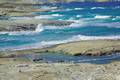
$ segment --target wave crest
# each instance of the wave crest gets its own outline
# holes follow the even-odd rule
[[[97,15],[93,18],[99,19],[103,19],[110,18],[110,16],[101,15]]]
[[[114,36],[91,36],[77,35],[76,37],[76,35],[72,37],[65,40],[59,40],[47,41],[43,41],[35,43],[25,45],[12,47],[2,48],[0,50],[18,50],[31,49],[43,48],[48,47],[59,44],[71,42],[77,41],[88,40],[102,40],[107,39],[116,40],[120,39],[120,35]]]
[[[93,7],[90,9],[106,9],[103,7]]]

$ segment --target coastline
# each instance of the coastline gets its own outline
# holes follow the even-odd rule
[[[15,31],[35,31],[35,30],[37,26],[37,25],[42,24],[44,26],[49,26],[47,25],[52,26],[56,26],[56,25],[60,27],[69,25],[74,22],[68,21],[63,21],[51,20],[43,19],[39,19],[29,18],[31,19],[19,20],[12,20],[14,21],[8,20],[2,20],[0,23],[0,30],[1,32],[5,32],[8,31],[6,32]]]
[[[106,39],[106,40],[104,39],[102,40],[84,40],[86,41],[82,40],[84,41],[79,41],[67,43],[59,44],[53,47],[46,49],[45,50],[49,52],[49,51],[52,52],[59,52],[57,53],[62,52],[66,54],[75,55],[73,56],[81,55],[85,55],[96,56],[100,56],[108,54],[107,55],[118,52],[120,52],[120,40],[114,40]]]
[[[15,61],[9,59],[5,60],[0,59],[0,62],[3,62],[1,63],[0,64],[0,79],[3,80],[21,80],[49,80],[47,79],[54,80],[60,80],[58,79],[67,80],[74,80],[78,79],[85,80],[119,80],[120,78],[120,71],[119,66],[120,68],[120,62],[113,62],[109,64],[95,65],[96,64],[82,63],[76,63],[78,64],[70,63],[38,63]]]
[[[94,2],[90,1],[76,2],[77,0],[49,0],[45,1],[35,0],[0,0],[0,80],[120,80],[120,39],[119,19],[119,8],[120,10],[119,2],[105,2],[109,0],[94,0]],[[81,25],[89,21],[90,24],[83,26],[83,29]],[[78,25],[81,29],[76,28]],[[94,24],[98,21],[99,24]],[[78,21],[82,19],[85,21]],[[70,28],[74,29],[66,30]],[[64,30],[58,30],[62,28]],[[43,12],[43,14],[40,13]]]
[[[54,45],[50,47],[42,48],[31,49],[19,50],[15,50],[11,51],[13,50],[0,51],[1,55],[1,57],[10,57],[14,55],[14,56],[19,55],[26,54],[30,54],[45,53],[53,53],[58,54],[56,53],[66,54],[74,56],[84,55],[91,56],[97,56],[108,55],[118,53],[120,52],[120,40],[112,40],[107,39],[103,40],[89,40],[77,41],[73,42],[65,43]]]

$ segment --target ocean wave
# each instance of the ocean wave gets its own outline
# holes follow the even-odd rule
[[[74,10],[83,10],[85,8],[74,8]]]
[[[93,7],[90,9],[105,9],[105,7]]]
[[[42,41],[41,44],[48,45],[53,45],[58,44],[71,42],[83,40],[99,40],[110,39],[115,40],[120,39],[120,35],[116,36],[88,36],[80,35],[76,35],[72,37],[65,40],[61,40],[53,41]]]
[[[114,39],[115,40],[120,39],[120,35],[114,36],[88,36],[80,35],[76,35],[78,36],[73,36],[72,38],[73,42],[75,40],[79,40],[77,41],[82,40],[91,40],[104,39],[102,40],[107,39]]]
[[[0,32],[1,36],[2,34],[15,35],[34,35],[39,33],[42,32],[47,29],[47,30],[54,29],[59,29],[72,28],[85,27],[90,26],[101,27],[116,28],[120,28],[120,22],[113,22],[109,23],[105,22],[95,22],[90,19],[84,20],[85,19],[81,20],[83,19],[79,20],[69,20],[67,21],[72,21],[74,22],[69,25],[65,26],[44,26],[41,24],[39,24],[37,25],[35,30],[33,31],[12,31],[4,32]],[[90,22],[88,21],[91,20]]]
[[[81,21],[82,22],[78,21],[80,22],[76,22],[69,25],[69,27],[80,27],[84,25],[85,24]]]
[[[82,15],[76,15],[77,19],[78,18],[82,17]]]
[[[65,9],[53,10],[50,11],[53,12],[57,12],[68,11],[79,10],[83,10],[85,8],[67,8]]]
[[[76,35],[72,37],[65,40],[59,40],[47,41],[43,41],[35,43],[29,44],[18,46],[13,47],[1,48],[0,50],[18,50],[31,49],[43,48],[48,47],[59,44],[71,42],[77,41],[88,40],[99,40],[110,39],[115,40],[120,39],[120,35],[114,36],[88,36],[80,35]]]
[[[57,14],[53,14],[50,16],[59,17],[63,16],[64,15]]]
[[[110,16],[105,15],[107,16],[104,15],[97,15],[93,18],[100,19],[106,19],[112,17]]]
[[[49,19],[54,18],[54,16],[48,15],[39,15],[41,16],[36,16],[33,18],[38,19]]]
[[[65,9],[65,11],[71,11],[75,9],[66,8],[68,9]]]
[[[120,16],[116,16],[116,18],[120,18]]]
[[[83,10],[85,8],[68,8],[62,11],[68,11],[79,10]]]
[[[120,18],[120,16],[115,16],[117,17],[112,18],[112,20],[119,20]]]
[[[35,30],[35,32],[42,32],[44,29],[42,24],[38,24]]]
[[[58,44],[71,42],[83,40],[99,40],[110,39],[115,40],[120,39],[120,35],[116,36],[88,36],[80,35],[76,35],[72,37],[65,40],[61,40],[53,41],[42,41],[41,44],[48,45],[53,45]]]
[[[72,24],[68,26],[42,26],[42,24],[38,24],[35,30],[33,31],[2,31],[1,30],[0,35],[6,35],[4,34],[9,35],[35,35],[39,33],[44,31],[46,29],[63,29],[77,26],[77,24]],[[73,26],[72,27],[72,25],[73,25]]]
[[[116,28],[120,28],[120,22],[108,22],[110,21],[106,22],[98,20],[97,20],[94,18],[82,18],[79,20],[73,20],[75,19],[71,20],[70,19],[66,21],[71,21],[75,23],[69,24],[71,25],[67,27],[76,27],[74,26],[81,27],[91,26],[102,27],[109,27]],[[116,20],[120,18],[119,16],[114,17],[116,18],[111,18],[111,20]],[[109,16],[104,16],[105,20],[107,17],[111,17]],[[101,17],[101,16],[100,15],[100,17]],[[102,15],[102,17],[103,17],[103,16]],[[105,17],[106,17],[106,18],[105,19]]]
[[[105,26],[111,28],[120,28],[120,22],[116,22],[106,23],[101,22],[101,23],[87,24],[90,26],[94,26],[98,27]]]
[[[1,35],[7,34],[8,35],[30,35],[38,33],[39,32],[33,31],[9,31],[7,32],[0,32]]]
[[[41,9],[46,10],[57,9],[59,7],[55,7],[45,6],[41,6]]]
[[[5,35],[3,34],[14,35],[31,35],[42,32],[43,30],[44,32],[44,29],[42,25],[43,24],[38,24],[35,30],[33,31],[12,31],[0,32],[0,34]]]
[[[49,15],[43,15],[33,17],[36,19],[51,19],[57,17],[63,17],[65,15],[57,14],[53,14]]]

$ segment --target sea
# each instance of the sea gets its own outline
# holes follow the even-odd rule
[[[35,12],[32,14],[36,14],[38,15],[33,18],[38,19],[46,19],[50,20],[67,21],[72,21],[73,23],[69,25],[65,26],[48,26],[43,26],[42,24],[38,24],[36,27],[35,31],[29,31],[11,32],[0,32],[0,49],[1,51],[8,50],[17,50],[28,49],[41,48],[50,46],[58,44],[71,42],[78,41],[87,40],[106,39],[120,39],[120,2],[104,2],[100,3],[94,2],[87,2],[83,3],[79,2],[72,2],[70,3],[60,3],[50,4],[38,5],[34,5],[35,7],[40,8],[47,9],[52,7],[52,8],[56,7],[57,9],[46,12]],[[10,20],[26,19],[30,17],[18,17],[14,16],[16,17],[9,17]]]

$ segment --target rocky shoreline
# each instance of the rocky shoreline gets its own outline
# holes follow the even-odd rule
[[[43,51],[58,53],[63,52],[61,53],[68,54],[76,56],[83,55],[96,56],[109,55],[115,53],[119,53],[120,51],[120,40],[111,40],[107,39],[109,40],[105,39],[107,40],[91,40],[81,41],[68,43],[62,44],[57,45],[50,48],[46,48],[45,51],[43,48]]]
[[[97,65],[93,64],[85,63],[76,63],[78,64],[70,63],[37,63],[21,61],[15,61],[12,59],[0,59],[0,79],[3,80],[60,80],[58,79],[63,80],[119,80],[120,78],[120,62],[115,62],[108,64]]]
[[[103,39],[101,39],[96,40],[89,40],[77,41],[66,43],[59,44],[55,45],[49,47],[32,49],[18,50],[10,50],[0,51],[0,80],[120,80],[120,62],[115,59],[115,61],[111,59],[111,63],[107,64],[100,64],[80,63],[76,63],[71,60],[72,61],[67,62],[63,60],[60,60],[55,63],[53,63],[50,61],[45,61],[44,58],[36,58],[32,60],[32,59],[20,57],[21,56],[33,54],[51,53],[56,54],[58,53],[76,57],[81,56],[85,56],[92,57],[109,55],[116,54],[120,54],[120,40]],[[43,0],[44,1],[36,0],[0,0],[0,33],[8,32],[35,31],[38,25],[40,24],[44,27],[45,26],[56,26],[60,28],[64,26],[68,26],[75,22],[69,21],[62,21],[43,19],[38,19],[34,18],[36,17],[42,16],[34,13],[38,12],[47,12],[52,10],[56,10],[60,7],[58,5],[57,7],[51,6],[47,6],[48,8],[47,9],[43,9],[41,5],[48,4],[48,3],[67,2],[73,2],[78,0],[47,0],[47,2]],[[107,0],[96,0],[99,2],[105,2],[109,0]],[[18,19],[19,17],[22,18],[26,17],[24,18],[26,19]],[[83,0],[79,0],[83,2],[85,1]],[[11,19],[15,17],[16,19]],[[37,6],[35,5],[39,5],[39,7]],[[120,56],[116,57],[119,58],[119,57]]]
[[[34,49],[18,50],[13,51],[7,50],[9,51],[5,50],[7,51],[0,51],[0,57],[3,58],[10,58],[21,55],[26,54],[36,54],[40,53],[38,54],[43,53],[53,53],[58,54],[56,53],[66,54],[74,56],[86,55],[89,56],[99,56],[108,55],[115,54],[120,52],[120,40],[109,40],[105,39],[107,40],[91,40],[83,41],[73,42],[61,44],[56,45],[51,47],[39,49],[40,48]]]
[[[8,20],[4,20],[0,21],[0,31],[35,31],[36,27],[38,26],[36,25],[42,24],[44,26],[56,26],[61,27],[69,25],[74,22],[70,21],[59,21],[53,20],[49,21],[51,20],[46,20],[44,19],[45,20],[31,18],[30,19],[20,20],[12,20],[14,21]]]

